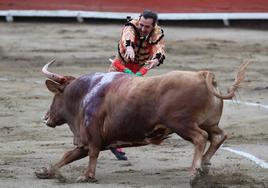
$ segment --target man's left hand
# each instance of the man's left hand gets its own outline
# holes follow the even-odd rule
[[[148,68],[146,69],[151,69],[157,66],[159,63],[158,59],[154,59],[150,60],[146,62],[144,67]]]

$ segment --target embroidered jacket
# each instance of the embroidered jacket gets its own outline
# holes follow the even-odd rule
[[[163,40],[164,34],[163,30],[157,25],[153,28],[152,32],[147,36],[146,37],[142,37],[140,36],[137,28],[139,20],[137,18],[126,23],[122,31],[121,38],[118,45],[118,58],[121,59],[124,64],[132,63],[137,64],[141,67],[146,63],[146,61],[153,59],[157,59],[160,61],[159,62],[158,66],[163,63],[164,59],[165,59],[164,42]],[[123,58],[126,50],[126,47],[131,45],[134,49],[135,53],[135,57],[134,62],[131,62],[131,60]]]

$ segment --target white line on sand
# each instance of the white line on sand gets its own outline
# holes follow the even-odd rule
[[[228,103],[239,104],[248,106],[252,106],[261,108],[268,109],[268,105],[264,105],[262,104],[249,102],[237,101],[223,101]]]
[[[229,151],[242,156],[245,157],[250,160],[254,162],[258,165],[263,168],[268,169],[268,163],[267,163],[264,161],[258,158],[251,154],[244,152],[240,151],[227,147],[221,147],[221,149]],[[247,102],[239,101],[226,101],[224,102],[230,103],[239,104],[243,105],[256,107],[261,108],[268,109],[268,105],[263,105],[263,104]]]
[[[265,169],[268,169],[268,163],[267,163],[263,160],[260,159],[251,154],[237,150],[227,147],[221,147],[221,149],[232,152],[236,154],[240,155],[254,162],[259,166]]]

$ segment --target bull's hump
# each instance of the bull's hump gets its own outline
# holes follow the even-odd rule
[[[79,78],[84,82],[88,92],[87,91],[87,95],[94,95],[108,86],[115,80],[117,80],[121,78],[128,77],[129,75],[123,73],[117,72],[111,72],[107,73],[97,73],[86,75],[82,77]]]
[[[89,126],[96,113],[99,109],[100,105],[102,101],[102,97],[104,96],[106,88],[110,86],[113,81],[117,80],[126,79],[131,76],[128,75],[123,73],[115,72],[111,72],[107,73],[96,73],[88,75],[79,78],[85,83],[87,90],[86,94],[84,97],[82,104],[83,110],[84,108],[84,113],[86,126]]]

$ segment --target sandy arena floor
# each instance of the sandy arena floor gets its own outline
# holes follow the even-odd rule
[[[53,96],[46,88],[44,83],[45,78],[41,72],[42,66],[53,58],[57,58],[58,63],[49,70],[65,75],[81,76],[86,73],[98,71],[107,71],[109,64],[108,59],[115,55],[121,27],[119,24],[96,23],[88,23],[84,24],[72,23],[61,24],[55,23],[0,23],[0,159],[0,187],[7,188],[19,187],[38,188],[52,187],[56,188],[87,187],[149,187],[153,188],[180,187],[185,188],[190,187],[188,173],[192,161],[193,151],[192,144],[181,139],[175,135],[158,146],[149,146],[126,149],[129,161],[117,161],[109,151],[102,152],[98,162],[96,177],[99,183],[89,184],[76,184],[75,179],[85,170],[87,163],[87,158],[73,163],[61,169],[62,174],[66,179],[65,183],[58,180],[40,180],[35,177],[34,172],[37,168],[51,164],[61,158],[63,152],[73,148],[71,133],[66,125],[53,129],[47,127],[42,123],[41,118],[48,108]],[[239,101],[264,104],[268,104],[268,31],[231,28],[192,28],[173,26],[162,26],[165,30],[167,58],[165,64],[158,68],[151,71],[148,76],[161,74],[173,70],[198,70],[205,69],[212,70],[216,75],[220,88],[224,93],[233,80],[235,72],[244,59],[252,59],[255,63],[251,65],[246,75],[246,79],[237,97]],[[268,110],[260,106],[249,106],[233,102],[225,104],[224,113],[220,125],[230,134],[223,146],[250,153],[268,163]],[[248,188],[261,188],[268,187],[268,169],[263,168],[250,160],[226,150],[220,149],[213,158],[211,172],[197,183],[195,187]]]

